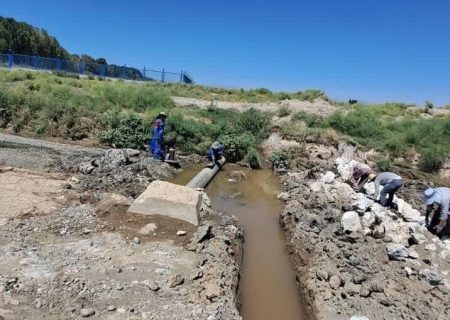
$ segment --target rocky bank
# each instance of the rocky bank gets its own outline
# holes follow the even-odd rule
[[[302,298],[308,307],[311,319],[450,319],[450,289],[450,240],[441,240],[429,233],[424,226],[424,218],[418,210],[402,199],[397,199],[399,211],[384,209],[372,199],[374,188],[373,184],[366,185],[364,193],[357,193],[346,183],[353,153],[319,145],[307,144],[296,162],[303,169],[289,171],[282,176],[285,192],[278,197],[286,203],[280,218],[280,223],[285,233],[291,258],[297,277]],[[349,159],[340,157],[345,154]],[[412,198],[422,197],[418,194]]]

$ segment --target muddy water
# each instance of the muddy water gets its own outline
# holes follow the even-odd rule
[[[230,165],[226,165],[224,170],[217,175],[207,188],[207,193],[210,198],[215,209],[225,211],[238,217],[245,230],[244,254],[240,285],[242,301],[241,312],[244,320],[263,320],[268,319],[293,320],[304,319],[297,292],[295,276],[291,269],[288,255],[286,251],[283,237],[278,222],[278,216],[282,207],[275,197],[281,190],[277,177],[269,170],[245,170],[248,178],[240,182],[229,181],[228,174],[230,170],[244,170]],[[177,177],[175,183],[185,184],[201,169],[197,167],[185,171]]]

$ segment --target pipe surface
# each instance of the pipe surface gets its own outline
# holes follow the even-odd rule
[[[220,164],[220,168],[217,164],[212,168],[205,168],[201,171],[186,185],[187,187],[196,188],[205,188],[207,184],[211,181],[226,161],[225,157],[223,157],[217,162]]]

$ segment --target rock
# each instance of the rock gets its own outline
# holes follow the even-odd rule
[[[157,291],[160,289],[159,285],[155,282],[154,281],[150,281],[146,280],[147,281],[149,282],[145,282],[145,285],[151,290],[156,292]]]
[[[203,277],[203,271],[201,270],[197,270],[199,271],[195,272],[191,278],[191,280],[197,280]]]
[[[329,284],[330,288],[335,290],[340,287],[341,283],[341,280],[339,276],[335,275],[332,275],[329,280]]]
[[[364,214],[367,210],[371,208],[374,203],[374,201],[369,199],[362,194],[363,193],[358,193],[356,194],[357,200],[351,205],[353,206],[353,210],[359,213],[360,214]],[[373,213],[372,214],[374,217]]]
[[[192,242],[200,243],[210,238],[211,236],[211,231],[212,227],[210,224],[206,224],[199,227],[198,228],[196,233],[193,238]]]
[[[371,229],[373,225],[375,222],[375,217],[374,213],[369,211],[370,212],[364,212],[363,215],[360,220],[362,225],[364,229]]]
[[[352,320],[368,320],[370,319],[364,316],[353,316],[349,319]]]
[[[206,283],[204,286],[205,290],[205,294],[208,300],[213,300],[221,295],[221,290],[219,286],[214,283]]]
[[[183,230],[178,230],[180,231],[177,231],[176,235],[179,236],[184,236],[188,233],[187,232]]]
[[[419,257],[418,253],[414,250],[413,249],[409,249],[408,252],[408,257],[412,259],[418,259]]]
[[[427,241],[426,237],[422,234],[417,232],[413,232],[410,234],[409,243],[412,244],[420,244]]]
[[[349,211],[344,213],[341,219],[341,225],[345,233],[349,234],[352,233],[358,232],[362,232],[362,226],[359,217],[358,213],[354,211]]]
[[[14,306],[18,306],[20,303],[21,302],[17,299],[12,298],[8,299],[8,303]]]
[[[360,290],[360,287],[357,285],[349,281],[348,280],[345,284],[343,289],[345,293],[351,296],[358,294],[359,294]]]
[[[316,182],[313,182],[310,186],[311,191],[315,192],[319,192],[321,190],[322,186],[322,184],[318,181],[314,181]]]
[[[239,181],[246,179],[247,177],[246,173],[242,171],[236,170],[232,171],[228,174],[228,176],[229,178],[234,180]]]
[[[372,182],[368,183],[366,183],[363,188],[366,194],[371,196],[374,195],[375,191],[375,184]]]
[[[122,149],[110,149],[106,151],[104,156],[101,162],[101,166],[106,166],[111,165],[115,167],[124,165],[128,163],[128,159],[126,151]]]
[[[404,269],[408,277],[412,275],[413,275],[413,271],[410,267],[406,266]]]
[[[140,229],[139,232],[141,234],[147,235],[152,233],[156,231],[157,227],[156,224],[152,223],[150,223]]]
[[[408,256],[408,251],[404,245],[399,244],[389,243],[386,247],[387,254],[390,260],[399,261],[404,261]]]
[[[397,210],[406,222],[418,222],[420,221],[420,217],[421,215],[419,211],[415,209],[413,209],[411,205],[403,200],[403,199],[398,198],[397,203],[398,208]]]
[[[116,307],[112,305],[108,305],[110,306],[107,306],[107,311],[115,311],[116,309]]]
[[[329,277],[329,276],[328,272],[322,269],[320,269],[316,271],[316,275],[319,280],[323,280],[328,281]]]
[[[283,193],[278,194],[277,199],[284,202],[288,201],[290,198],[290,194],[285,192],[281,192]]]
[[[180,275],[182,274],[177,274],[171,278],[170,283],[170,288],[172,288],[180,285],[183,284],[185,279]]]
[[[135,244],[139,244],[140,243],[140,239],[138,237],[134,237],[133,240],[133,241]]]
[[[363,285],[362,285],[360,289],[360,293],[359,293],[361,297],[367,298],[368,297],[371,295],[370,285],[369,284],[365,284]]]
[[[442,281],[444,280],[442,275],[436,270],[432,270],[426,269],[425,270],[421,272],[421,275],[430,285],[435,286],[439,285],[444,282]]]
[[[333,172],[329,171],[323,176],[322,175],[321,182],[324,184],[330,184],[334,181],[336,176]]]
[[[432,251],[436,251],[437,249],[435,244],[429,244],[425,246],[424,249],[425,250]]]
[[[85,174],[90,174],[95,168],[92,164],[92,162],[90,161],[86,162],[84,162],[79,165],[78,170],[80,173]]]
[[[352,199],[356,199],[357,196],[355,192],[351,187],[350,185],[346,183],[336,182],[335,184],[337,196],[339,198],[343,201],[348,201]]]
[[[94,309],[90,308],[84,308],[80,310],[80,313],[81,317],[89,317],[95,315],[95,313]]]
[[[353,160],[349,160],[345,158],[341,157],[335,160],[335,162],[337,166],[337,171],[344,181],[347,181],[349,178],[350,173],[350,169],[353,165],[357,163],[357,162]]]

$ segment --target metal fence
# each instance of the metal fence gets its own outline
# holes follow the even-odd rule
[[[141,69],[131,67],[109,64],[89,63],[81,61],[76,61],[54,58],[16,54],[10,54],[0,54],[0,67],[15,68],[13,67],[24,68],[28,68],[81,74],[82,75],[91,75],[95,76],[117,78],[129,80],[146,81],[173,82],[179,82],[191,84],[195,82],[187,72],[183,71],[176,73],[163,70]]]

